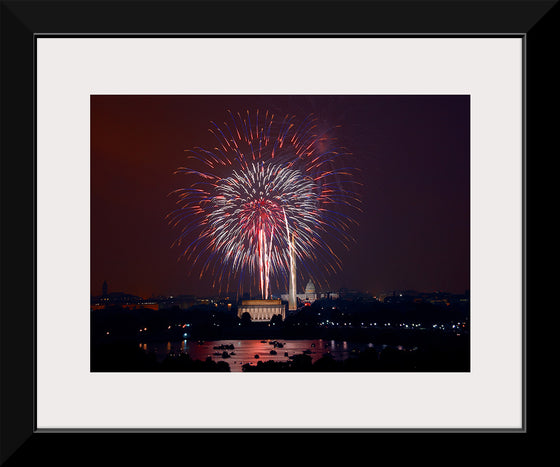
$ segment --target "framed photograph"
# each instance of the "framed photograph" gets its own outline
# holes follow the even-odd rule
[[[217,434],[363,434],[472,433],[525,435],[531,433],[527,385],[527,166],[537,146],[551,144],[553,122],[535,109],[555,84],[546,71],[558,25],[557,2],[302,2],[296,7],[288,3],[16,2],[2,2],[3,277],[2,286],[2,461],[25,462],[33,454],[54,453],[74,434],[124,436]],[[324,19],[314,22],[319,7]]]

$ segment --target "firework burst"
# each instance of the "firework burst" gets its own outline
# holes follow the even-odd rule
[[[182,255],[193,265],[202,264],[200,275],[212,274],[215,286],[228,286],[235,277],[241,284],[244,277],[256,282],[263,298],[269,299],[272,279],[280,287],[285,286],[290,268],[291,252],[316,283],[341,267],[341,262],[330,243],[338,241],[346,247],[352,240],[350,230],[355,221],[347,212],[347,207],[358,209],[359,200],[353,189],[355,169],[343,166],[345,158],[351,154],[343,148],[333,147],[326,132],[319,133],[317,119],[311,114],[300,122],[290,115],[280,118],[268,112],[251,114],[248,110],[245,114],[228,112],[229,120],[219,126],[212,121],[210,131],[216,138],[216,146],[211,149],[196,147],[186,151],[189,164],[176,170],[175,174],[184,174],[195,178],[189,186],[175,190],[171,194],[177,197],[177,208],[167,216],[171,225],[182,229],[174,244],[182,247]]]

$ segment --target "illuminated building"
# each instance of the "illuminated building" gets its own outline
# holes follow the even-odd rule
[[[316,300],[317,298],[316,289],[315,291],[315,286],[311,280],[310,279],[308,283],[306,286],[302,299],[311,302]]]
[[[280,315],[283,321],[285,319],[286,309],[281,300],[242,300],[241,304],[238,308],[238,317],[241,318],[244,313],[249,313],[252,322],[262,322],[269,321],[276,315]]]
[[[302,302],[311,303],[315,301],[320,298],[316,291],[315,286],[311,280],[309,280],[304,290],[304,293],[298,294],[295,290],[295,286],[293,292],[294,292],[296,305],[292,309],[290,305],[289,308],[290,311],[297,309],[297,304],[298,300]],[[288,301],[290,304],[290,297],[292,292],[292,288],[288,294],[282,294],[281,296],[282,300]],[[326,293],[322,295],[327,295]]]

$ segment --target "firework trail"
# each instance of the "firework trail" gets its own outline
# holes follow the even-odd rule
[[[257,109],[256,113],[228,113],[229,119],[220,127],[213,122],[210,131],[216,138],[216,146],[211,149],[196,147],[186,151],[189,164],[176,170],[174,174],[185,174],[196,179],[190,186],[173,191],[178,207],[167,216],[171,225],[182,229],[174,245],[181,245],[183,255],[193,265],[202,264],[200,277],[210,272],[220,285],[245,276],[257,281],[262,297],[269,298],[272,277],[279,286],[286,283],[293,248],[295,258],[306,267],[316,265],[325,273],[336,271],[340,266],[340,260],[326,239],[332,237],[346,246],[351,242],[350,227],[356,220],[344,212],[344,206],[358,209],[359,199],[353,189],[355,169],[344,166],[344,158],[350,154],[344,149],[326,145],[328,135],[318,133],[317,119],[311,114],[298,123],[295,116],[278,117],[266,111],[263,116]],[[317,280],[317,273],[310,273]]]

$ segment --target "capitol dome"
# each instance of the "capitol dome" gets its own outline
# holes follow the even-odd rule
[[[305,294],[315,294],[315,287],[312,281],[310,279],[305,288]]]

